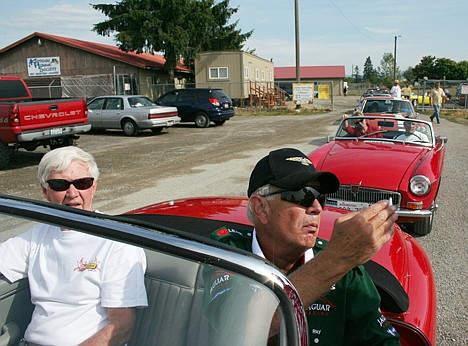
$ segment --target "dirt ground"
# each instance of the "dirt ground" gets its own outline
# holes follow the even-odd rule
[[[306,152],[310,152],[317,146],[324,143],[326,136],[332,134],[343,111],[353,108],[357,98],[343,97],[339,104],[335,101],[336,111],[319,115],[302,115],[301,113],[283,116],[236,116],[221,126],[211,126],[206,129],[200,129],[189,123],[179,125],[165,130],[158,135],[146,130],[135,137],[125,137],[121,131],[101,131],[82,135],[77,144],[94,155],[101,172],[98,189],[95,199],[95,206],[102,211],[110,213],[119,213],[148,204],[172,198],[203,195],[244,195],[249,173],[256,161],[268,153],[271,149],[287,145],[298,147]],[[40,149],[33,152],[21,151],[17,152],[10,167],[0,172],[0,188],[3,193],[38,199],[42,199],[37,183],[36,172],[38,163],[43,155],[49,149]],[[330,107],[330,101],[323,101],[325,109]]]

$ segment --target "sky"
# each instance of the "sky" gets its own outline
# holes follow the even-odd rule
[[[398,0],[229,0],[231,7],[239,7],[239,11],[231,19],[238,22],[237,27],[244,32],[253,30],[253,35],[245,44],[245,50],[255,50],[255,54],[268,60],[273,59],[275,67],[296,66],[295,1],[298,5],[299,40],[299,59],[301,66],[323,66],[338,65],[345,66],[346,75],[350,75],[355,67],[362,73],[365,60],[370,56],[374,69],[378,67],[385,53],[394,53],[396,41],[398,67],[403,71],[418,64],[424,56],[452,59],[457,62],[468,60],[468,2],[464,0],[447,0],[443,1],[421,0],[402,1]],[[57,35],[82,40],[115,45],[114,38],[101,36],[92,31],[93,25],[107,19],[102,13],[93,9],[89,4],[106,3],[116,3],[116,1],[70,0],[2,0],[0,36],[0,49],[35,32]]]

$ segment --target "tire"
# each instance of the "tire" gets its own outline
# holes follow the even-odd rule
[[[68,146],[72,146],[76,145],[76,141],[72,138],[68,137],[66,138],[64,138],[58,139],[56,143],[54,144],[50,144],[49,146],[51,150],[53,150],[59,148]]]
[[[417,236],[423,236],[427,235],[431,232],[432,228],[433,220],[433,215],[430,217],[426,218],[422,218],[422,219],[411,224],[410,224],[408,228],[411,232],[412,233]]]
[[[13,155],[13,151],[7,144],[0,142],[0,169],[6,168],[9,164],[11,161]]]
[[[129,119],[127,119],[122,122],[122,129],[125,135],[128,136],[136,136],[139,131],[138,127],[134,121]]]
[[[209,127],[210,121],[206,113],[198,113],[195,118],[195,123],[196,127],[201,128],[205,128]]]
[[[154,127],[156,128],[151,128],[151,131],[154,133],[159,133],[163,131],[164,127]]]
[[[225,120],[219,120],[217,121],[213,121],[215,125],[220,126],[221,126],[227,121]]]

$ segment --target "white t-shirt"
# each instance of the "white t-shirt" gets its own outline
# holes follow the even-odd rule
[[[20,235],[0,244],[0,271],[11,283],[28,276],[32,300],[35,307],[31,321],[24,336],[30,342],[45,345],[77,345],[95,334],[109,322],[107,308],[139,307],[148,306],[144,281],[144,275],[146,268],[146,259],[143,249],[75,231],[61,231],[58,227],[41,224]]]
[[[390,91],[393,97],[397,99],[401,99],[401,89],[399,85],[396,85],[392,86],[392,87]]]
[[[401,134],[394,139],[400,140],[407,141],[420,141],[429,142],[429,140],[426,134],[419,132],[415,132],[415,134],[411,133],[407,133]]]

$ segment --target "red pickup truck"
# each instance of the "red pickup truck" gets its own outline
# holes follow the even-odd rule
[[[0,168],[6,168],[11,160],[13,153],[21,147],[28,151],[32,151],[41,146],[53,149],[64,146],[74,145],[78,134],[89,131],[91,126],[88,122],[88,113],[85,99],[75,98],[45,99],[34,99],[27,85],[21,78],[13,77],[0,77]]]

